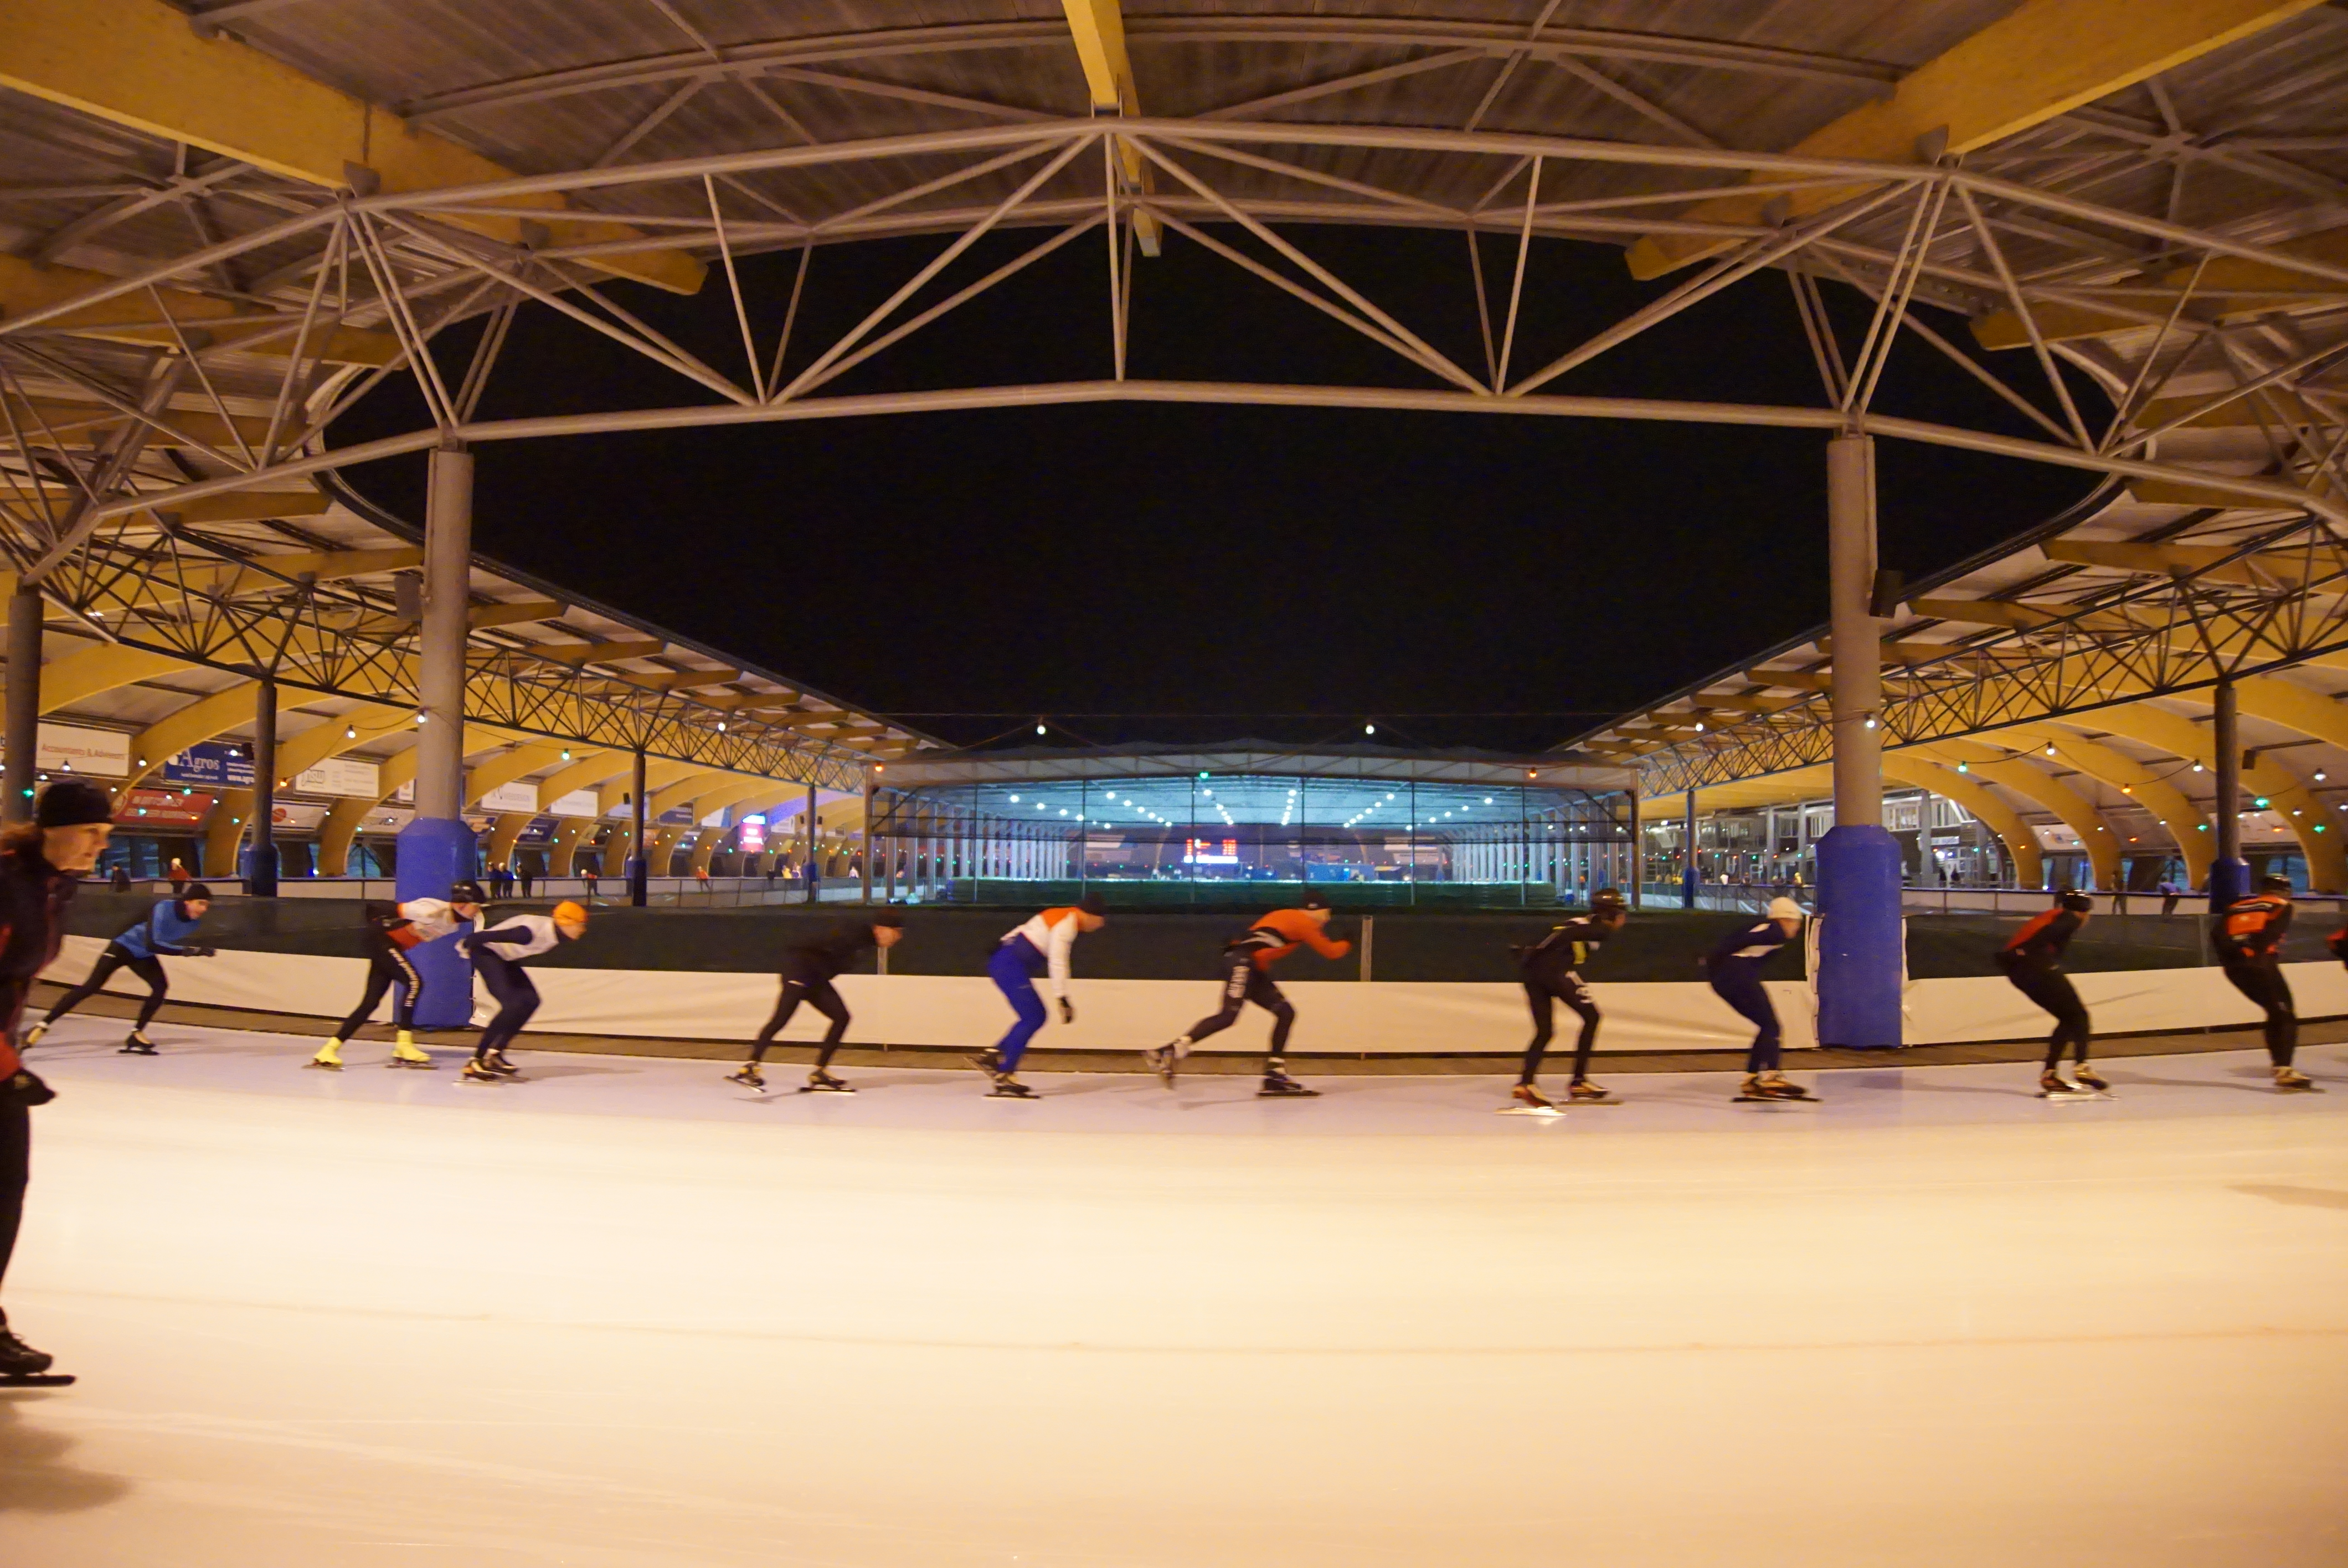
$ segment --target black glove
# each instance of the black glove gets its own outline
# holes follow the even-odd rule
[[[1076,1011],[1072,1000],[1063,996],[1058,1002],[1062,1023],[1071,1025],[1076,1021]]]
[[[56,1093],[45,1081],[28,1070],[21,1069],[0,1085],[0,1105],[11,1108],[29,1108],[47,1103],[56,1098]]]

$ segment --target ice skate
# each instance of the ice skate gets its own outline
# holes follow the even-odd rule
[[[48,1020],[44,1020],[34,1024],[26,1030],[21,1045],[24,1050],[36,1046],[51,1027]]]
[[[1189,1043],[1187,1039],[1179,1039],[1162,1047],[1146,1049],[1142,1053],[1146,1066],[1159,1076],[1165,1087],[1171,1089],[1174,1085],[1180,1059]]]
[[[1568,1099],[1570,1103],[1581,1105],[1619,1104],[1612,1096],[1610,1091],[1581,1079],[1576,1079],[1568,1085]]]
[[[726,1081],[756,1090],[763,1090],[767,1084],[758,1063],[745,1063],[738,1071],[726,1075]]]
[[[1039,1097],[1035,1090],[1017,1080],[1011,1073],[996,1071],[992,1073],[993,1085],[987,1097],[1032,1100]]]
[[[336,1071],[341,1071],[344,1064],[339,1054],[339,1048],[342,1042],[339,1039],[330,1039],[320,1051],[304,1064],[304,1067]]]
[[[503,1050],[499,1049],[491,1050],[479,1060],[491,1072],[505,1079],[518,1079],[520,1075],[518,1068],[508,1059]]]
[[[119,1054],[157,1055],[157,1046],[142,1030],[134,1029],[118,1050]]]
[[[1267,1071],[1261,1081],[1257,1092],[1259,1098],[1317,1097],[1320,1092],[1301,1084],[1287,1075],[1283,1069],[1275,1068]]]
[[[47,1382],[71,1382],[71,1378],[45,1378],[54,1364],[54,1358],[29,1346],[7,1327],[5,1315],[0,1315],[0,1385],[34,1386],[31,1380],[39,1379]]]
[[[505,1076],[499,1073],[480,1058],[467,1061],[461,1074],[462,1081],[474,1082],[495,1083],[505,1081]]]
[[[2274,1069],[2273,1081],[2279,1091],[2300,1092],[2315,1091],[2316,1086],[2309,1077],[2293,1067],[2284,1066]]]
[[[1001,1072],[1000,1054],[997,1048],[989,1047],[968,1059],[981,1071],[992,1076]]]
[[[433,1070],[436,1065],[428,1055],[416,1048],[410,1031],[401,1030],[395,1042],[392,1055],[386,1061],[387,1067]]]
[[[851,1094],[855,1092],[854,1089],[825,1069],[819,1067],[812,1071],[806,1084],[798,1091],[802,1093],[827,1093]]]
[[[1813,1099],[1807,1091],[1774,1074],[1749,1075],[1744,1080],[1735,1102],[1742,1103],[1778,1103],[1806,1101]]]
[[[2094,1068],[2084,1061],[2075,1064],[2073,1075],[2075,1081],[2088,1090],[2099,1093],[2108,1092],[2110,1085]]]
[[[2039,1092],[2041,1098],[2072,1098],[2091,1091],[2064,1080],[2057,1070],[2050,1068],[2043,1071],[2039,1082]]]
[[[1511,1104],[1501,1109],[1501,1113],[1550,1117],[1561,1116],[1562,1112],[1537,1085],[1528,1082],[1516,1085],[1511,1091]]]

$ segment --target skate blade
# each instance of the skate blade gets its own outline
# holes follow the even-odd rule
[[[1270,1100],[1298,1100],[1320,1096],[1321,1091],[1309,1090],[1258,1091],[1256,1097]]]
[[[338,1072],[343,1071],[343,1064],[314,1060],[310,1060],[304,1064],[305,1069],[314,1069]]]
[[[2320,1085],[2313,1083],[2296,1085],[2276,1085],[2277,1092],[2291,1094],[2322,1093],[2326,1091]]]
[[[71,1386],[77,1381],[77,1375],[54,1373],[15,1374],[0,1375],[0,1389],[15,1388],[51,1388]]]
[[[1561,1108],[1554,1105],[1543,1107],[1519,1105],[1510,1105],[1498,1108],[1496,1113],[1505,1115],[1527,1116],[1546,1120],[1563,1120],[1565,1113]]]
[[[2114,1100],[2117,1097],[2106,1091],[2087,1090],[2042,1091],[2037,1091],[2037,1098],[2051,1102],[2105,1101]]]
[[[1559,1103],[1572,1109],[1608,1108],[1620,1107],[1624,1102],[1611,1096],[1603,1099],[1569,1100]]]
[[[803,1094],[823,1094],[850,1095],[856,1092],[854,1088],[810,1085],[801,1085],[797,1091]]]
[[[1740,1095],[1733,1097],[1733,1103],[1748,1104],[1762,1104],[1776,1106],[1803,1105],[1816,1105],[1819,1102],[1814,1097],[1802,1097],[1752,1095]]]
[[[413,1061],[394,1058],[387,1061],[385,1065],[388,1069],[404,1069],[424,1071],[432,1071],[437,1069],[438,1064],[431,1061]]]
[[[1014,1101],[1038,1101],[1042,1096],[1034,1093],[1023,1094],[996,1091],[990,1091],[984,1098]]]

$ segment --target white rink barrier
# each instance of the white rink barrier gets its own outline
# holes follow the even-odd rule
[[[1290,1046],[1295,1053],[1489,1054],[1519,1050],[1530,1030],[1523,990],[1510,983],[1282,981],[1301,1015]],[[529,1032],[722,1040],[748,1040],[771,1011],[778,989],[772,974],[537,968],[531,971],[544,999]],[[854,1015],[850,1043],[976,1048],[994,1042],[1010,1022],[1005,1002],[985,977],[843,975],[837,985]],[[338,1020],[358,998],[366,966],[357,959],[225,949],[211,958],[164,958],[174,1001]],[[2260,1014],[2212,968],[2080,973],[2072,976],[2101,1034],[2252,1025]],[[1220,1004],[1216,980],[1086,980],[1079,972],[1071,991],[1080,1013],[1076,1026],[1051,1023],[1035,1048],[1117,1051],[1162,1043]],[[1741,1049],[1751,1029],[1700,981],[1593,984],[1605,1020],[1599,1049],[1612,1051]],[[2043,1039],[2050,1020],[2000,977],[1913,980],[1906,991],[1910,1045]],[[2348,1016],[2348,969],[2331,962],[2285,965],[2302,1017]],[[1768,981],[1790,1050],[1815,1046],[1815,1010],[1807,981]],[[106,944],[99,938],[73,936],[44,979],[78,984]],[[1262,1050],[1269,1017],[1252,1007],[1210,1050]],[[826,1020],[804,1007],[781,1038],[802,1042],[820,1037]],[[1560,1007],[1554,1049],[1570,1048],[1579,1020]],[[108,982],[108,993],[142,996],[145,989],[126,970]],[[476,991],[476,1022],[488,1019],[487,995]]]

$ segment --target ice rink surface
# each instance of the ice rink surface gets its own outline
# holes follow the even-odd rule
[[[340,1076],[297,1070],[314,1042],[166,1026],[160,1059],[117,1057],[118,1023],[72,1020],[36,1057],[61,1097],[36,1112],[35,1193],[6,1305],[19,1327],[83,1380],[63,1392],[0,1392],[0,1563],[10,1568],[383,1568],[1327,1564],[1873,1568],[1899,1564],[2340,1568],[2348,1553],[2348,1047],[2302,1052],[2330,1094],[2277,1097],[2250,1053],[2115,1061],[2113,1102],[2045,1104],[2026,1065],[1819,1073],[1817,1107],[1735,1107],[1725,1076],[1622,1076],[1624,1104],[1548,1122],[1496,1115],[1504,1079],[1329,1078],[1319,1101],[1259,1103],[1248,1080],[1035,1075],[1041,1102],[987,1102],[973,1072],[857,1071],[855,1098],[747,1094],[708,1062],[519,1053],[531,1081],[487,1088],[376,1067],[383,1047],[356,1046]]]

